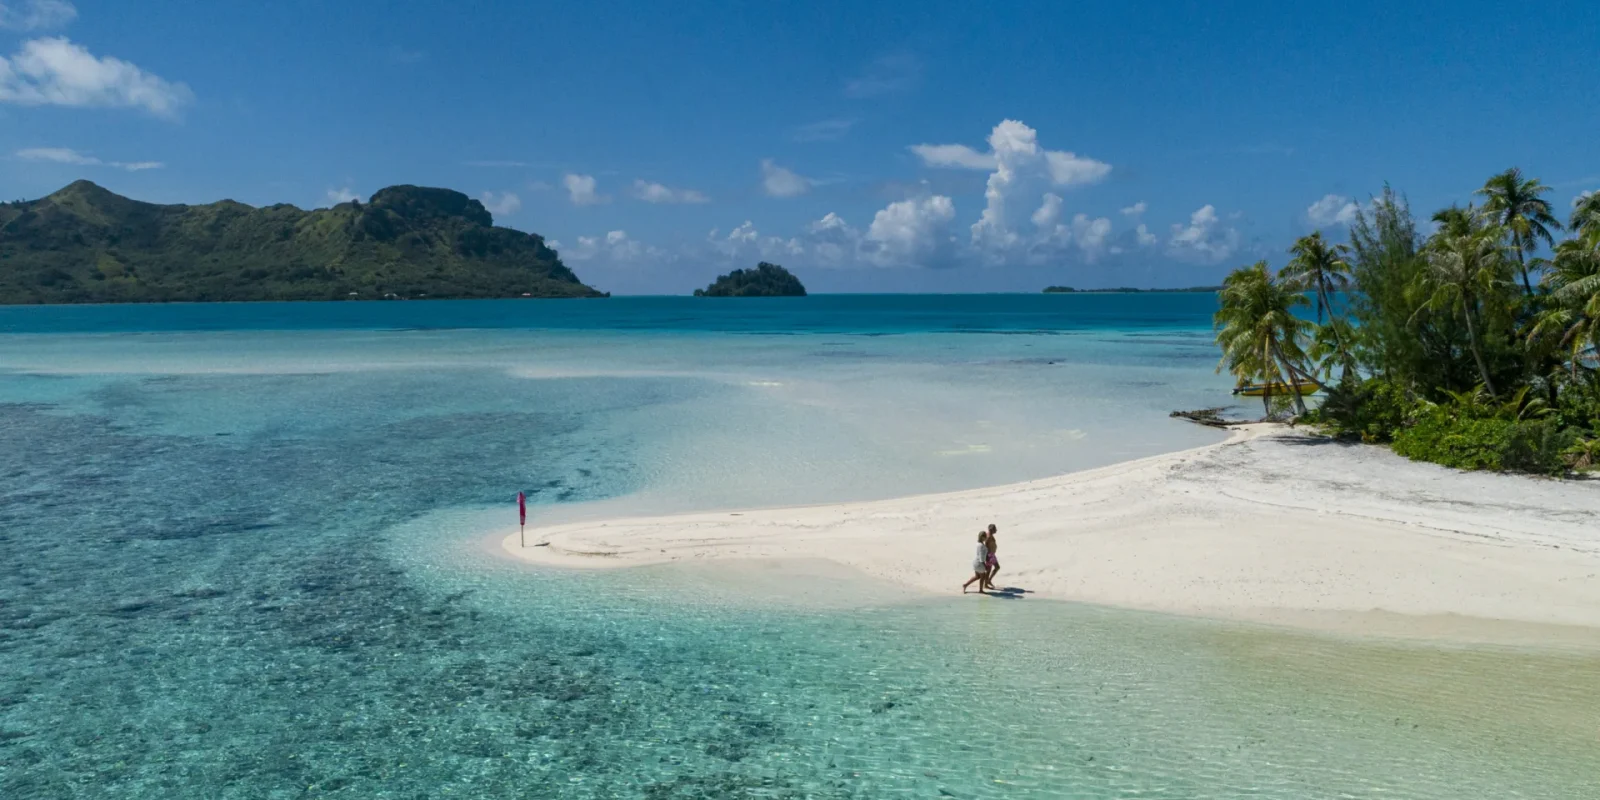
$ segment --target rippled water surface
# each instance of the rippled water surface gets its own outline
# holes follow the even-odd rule
[[[1600,782],[1600,662],[1590,655],[1359,642],[1025,599],[917,598],[846,575],[740,565],[724,575],[652,569],[616,573],[545,572],[499,562],[482,545],[482,529],[519,489],[530,493],[535,518],[584,509],[671,510],[877,497],[1017,480],[1205,443],[1212,432],[1166,419],[1167,409],[1226,403],[1227,380],[1213,375],[1206,296],[1167,296],[1108,307],[1041,303],[1085,298],[861,299],[756,307],[756,323],[723,305],[656,299],[590,304],[403,304],[0,310],[0,485],[0,797],[1274,797],[1589,797]],[[757,602],[727,584],[769,591],[797,584],[828,602]]]

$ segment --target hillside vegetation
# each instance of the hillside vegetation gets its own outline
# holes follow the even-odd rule
[[[87,181],[78,181],[44,198],[0,205],[0,304],[416,298],[591,297],[603,295],[580,282],[540,236],[497,226],[481,203],[453,190],[397,185],[378,191],[368,203],[352,202],[310,211],[284,204],[258,208],[227,200],[205,205],[159,205],[130,200]]]

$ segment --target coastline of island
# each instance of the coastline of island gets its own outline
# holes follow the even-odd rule
[[[1572,512],[1579,508],[1600,519],[1600,496],[1582,484],[1496,474],[1465,474],[1406,460],[1382,448],[1346,446],[1273,423],[1239,426],[1228,440],[1200,448],[1017,484],[872,502],[561,522],[527,529],[528,548],[498,526],[489,536],[503,556],[551,568],[617,568],[667,564],[784,564],[830,562],[909,591],[955,596],[963,564],[951,560],[965,542],[962,532],[994,521],[1005,544],[1000,585],[1025,588],[1029,596],[1144,610],[1357,634],[1519,644],[1600,644],[1600,541]],[[699,573],[712,582],[722,569]]]

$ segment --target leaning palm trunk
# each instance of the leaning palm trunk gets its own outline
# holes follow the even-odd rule
[[[1474,315],[1470,304],[1464,304],[1463,312],[1468,334],[1469,344],[1487,391],[1492,396],[1497,394],[1491,379],[1478,341],[1478,337],[1473,319]]]
[[[1284,357],[1276,342],[1273,342],[1271,348],[1274,361],[1285,374],[1286,379],[1285,383],[1289,388],[1289,393],[1293,399],[1298,414],[1303,416],[1308,412],[1298,386],[1302,377],[1310,380],[1314,383],[1321,384],[1297,369],[1293,363]],[[1271,388],[1269,383],[1268,389],[1269,393]]]

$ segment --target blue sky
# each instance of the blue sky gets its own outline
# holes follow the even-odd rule
[[[770,259],[793,269],[815,291],[1034,291],[1046,284],[1170,286],[1215,283],[1230,268],[1264,257],[1277,266],[1293,237],[1320,228],[1341,239],[1351,206],[1389,181],[1423,211],[1465,200],[1490,174],[1514,165],[1546,181],[1562,217],[1577,193],[1600,188],[1599,3],[1407,3],[1030,3],[914,2],[239,3],[0,0],[0,196],[32,199],[82,177],[141,200],[198,203],[222,199],[316,207],[401,182],[454,188],[485,200],[500,224],[546,235],[586,282],[620,293],[684,293],[728,269]]]

